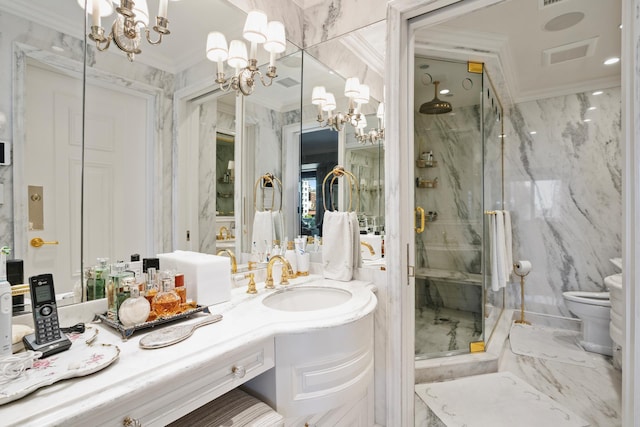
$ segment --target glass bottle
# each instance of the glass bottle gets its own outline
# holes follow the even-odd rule
[[[175,276],[175,291],[178,295],[180,297],[181,303],[182,304],[186,303],[186,288],[184,285],[184,274],[180,273],[176,273]]]
[[[171,278],[164,278],[162,281],[162,291],[158,292],[153,299],[152,308],[158,317],[167,317],[178,313],[180,309],[180,298],[173,289],[172,281]]]
[[[153,267],[148,267],[146,275],[147,273],[146,288],[145,297],[150,304],[152,305],[153,299],[158,292],[157,274],[157,270]]]
[[[106,280],[109,270],[107,263],[109,258],[97,258],[98,264],[94,270],[94,299],[100,299],[105,297],[105,290]]]
[[[107,316],[109,320],[118,321],[118,315],[119,303],[124,300],[119,301],[119,294],[121,291],[123,283],[121,282],[128,277],[132,277],[131,273],[124,270],[124,263],[119,263],[112,265],[107,287],[107,295],[108,309]]]
[[[145,297],[140,296],[139,288],[133,285],[130,289],[130,297],[123,301],[119,309],[118,314],[120,323],[124,326],[127,327],[133,326],[145,322],[149,316],[151,308],[149,303]],[[125,281],[130,279],[128,277]]]

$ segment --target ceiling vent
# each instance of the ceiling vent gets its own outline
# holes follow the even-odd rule
[[[276,81],[276,83],[277,83],[287,88],[293,87],[294,86],[299,85],[299,82],[289,77],[287,77]]]
[[[566,2],[568,0],[539,0],[539,8],[540,10],[546,7],[554,5],[560,3]]]
[[[595,50],[598,37],[584,40],[544,50],[542,54],[543,54],[542,62],[543,66],[547,66],[592,56]]]

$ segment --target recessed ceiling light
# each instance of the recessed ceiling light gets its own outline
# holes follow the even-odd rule
[[[600,91],[594,91],[592,94],[592,95],[597,96],[603,94],[603,91],[599,90]]]
[[[570,12],[558,16],[553,18],[544,25],[544,29],[548,31],[557,31],[564,30],[573,26],[574,26],[583,20],[585,15],[581,12]]]
[[[535,131],[530,131],[529,133],[530,135],[534,135],[538,133]]]
[[[583,122],[591,122],[591,119],[587,119],[589,118],[585,119],[584,118]]]
[[[499,137],[501,139],[505,138],[505,134],[500,134]]]
[[[613,58],[608,58],[608,59],[604,61],[604,65],[612,65],[618,63],[620,60],[620,58],[616,57],[611,57]]]
[[[592,111],[597,109],[597,107],[593,106],[591,107],[590,107],[586,110],[588,111]]]
[[[443,89],[439,91],[440,94],[445,95],[449,93],[451,91],[448,89]]]

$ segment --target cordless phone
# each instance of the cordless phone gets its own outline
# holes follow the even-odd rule
[[[71,346],[71,342],[61,330],[59,326],[53,279],[52,274],[44,274],[36,276],[29,277],[30,292],[32,304],[32,311],[35,333],[28,335],[23,338],[24,345],[29,349],[42,352],[44,357],[67,350]]]

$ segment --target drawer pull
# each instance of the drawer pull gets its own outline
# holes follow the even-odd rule
[[[142,425],[140,421],[134,418],[128,416],[123,419],[123,426],[126,427],[141,427]]]
[[[241,366],[233,366],[231,370],[235,378],[242,378],[245,376],[246,372],[246,371],[245,367]]]

